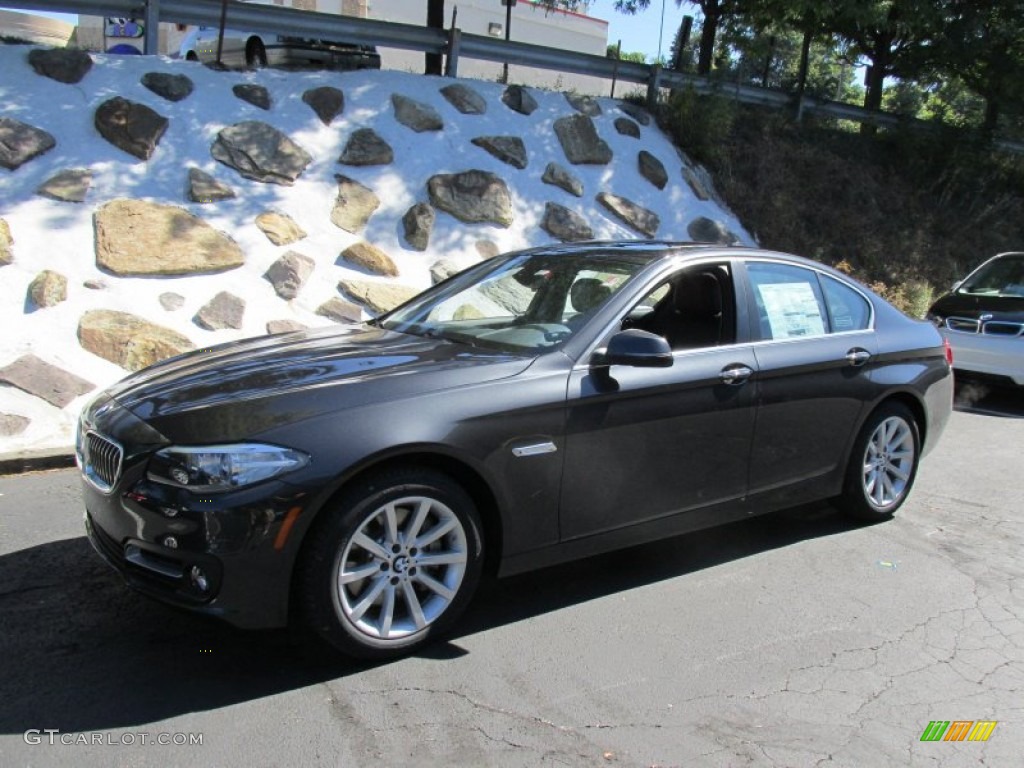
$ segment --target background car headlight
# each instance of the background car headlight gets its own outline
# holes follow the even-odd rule
[[[150,460],[146,474],[150,480],[202,492],[215,492],[232,490],[259,482],[299,469],[309,463],[309,457],[301,452],[277,446],[251,443],[201,447],[173,446],[158,451]]]

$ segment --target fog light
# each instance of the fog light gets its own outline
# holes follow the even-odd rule
[[[177,549],[178,543],[176,537],[172,536],[166,536],[162,542],[164,546],[170,549]]]
[[[197,566],[193,566],[191,569],[190,576],[192,584],[195,588],[202,592],[206,592],[209,587],[208,579],[205,573]]]

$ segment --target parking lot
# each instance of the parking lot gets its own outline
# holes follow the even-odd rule
[[[368,667],[316,653],[285,632],[242,632],[162,606],[129,592],[93,553],[82,533],[77,474],[72,469],[0,479],[0,763],[6,766],[171,765],[743,766],[1019,765],[1024,742],[1024,566],[1023,397],[1002,394],[963,402],[939,446],[923,463],[914,493],[894,521],[877,525],[852,524],[827,505],[789,511],[487,585],[451,641],[406,660]],[[997,721],[986,742],[921,742],[921,734],[932,721]]]

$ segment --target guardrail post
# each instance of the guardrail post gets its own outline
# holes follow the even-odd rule
[[[447,47],[445,69],[444,73],[446,77],[457,77],[459,52],[461,41],[461,32],[458,28],[452,27],[449,31],[449,37]]]
[[[655,110],[658,100],[659,91],[661,86],[662,68],[660,64],[655,64],[651,67],[651,71],[646,98],[646,106],[649,111]]]
[[[144,53],[148,55],[155,55],[159,53],[159,19],[160,15],[159,0],[146,0],[145,9],[145,24]]]

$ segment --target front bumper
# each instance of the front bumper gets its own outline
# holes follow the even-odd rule
[[[964,332],[944,328],[940,331],[948,341],[953,350],[954,370],[1008,378],[1018,386],[1024,386],[1024,337]]]

